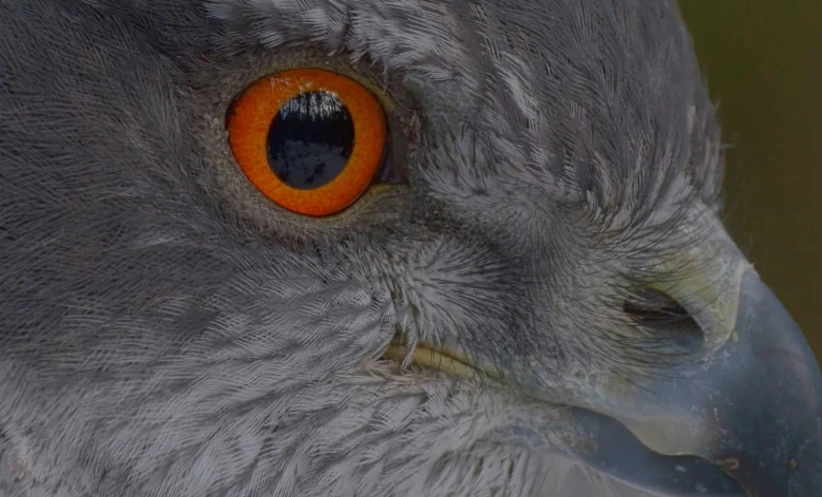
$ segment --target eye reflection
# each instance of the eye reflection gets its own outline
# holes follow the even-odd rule
[[[335,94],[329,91],[318,91],[302,93],[286,101],[272,121],[267,138],[267,157],[272,170],[285,184],[300,189],[312,189],[327,184],[340,174],[349,161],[354,145],[355,134],[352,119],[348,110]]]

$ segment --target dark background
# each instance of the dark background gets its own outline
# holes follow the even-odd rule
[[[702,69],[714,101],[718,103],[725,141],[729,145],[725,183],[727,203],[726,223],[731,233],[765,280],[774,290],[805,332],[818,357],[822,360],[822,34],[822,0],[680,0],[680,7],[691,32]]]

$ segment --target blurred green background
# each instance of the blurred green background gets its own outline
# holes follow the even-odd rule
[[[714,101],[718,103],[725,141],[729,146],[725,184],[728,208],[726,225],[766,282],[772,287],[803,329],[818,357],[822,355],[822,0],[717,0],[680,0],[680,7],[691,32],[702,69]]]

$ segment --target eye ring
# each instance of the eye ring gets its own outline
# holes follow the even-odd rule
[[[387,128],[385,115],[379,102],[368,90],[354,80],[333,72],[316,69],[296,69],[269,75],[255,82],[236,99],[229,111],[227,121],[228,140],[236,161],[250,182],[269,199],[287,210],[304,215],[316,217],[332,215],[346,209],[364,194],[379,171],[385,154]],[[353,134],[352,142],[347,160],[337,174],[319,186],[301,187],[290,184],[281,177],[271,161],[270,142],[278,117],[282,116],[286,105],[310,94],[321,94],[323,98],[335,100],[350,118]],[[311,120],[317,119],[313,113],[319,109],[309,110]]]

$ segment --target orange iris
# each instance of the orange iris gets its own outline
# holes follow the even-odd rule
[[[268,76],[252,84],[232,105],[227,120],[229,142],[236,160],[246,176],[266,197],[288,210],[310,216],[325,216],[340,212],[355,202],[368,188],[382,163],[386,138],[386,123],[384,113],[377,99],[365,88],[350,78],[323,70],[302,69],[286,71]]]

